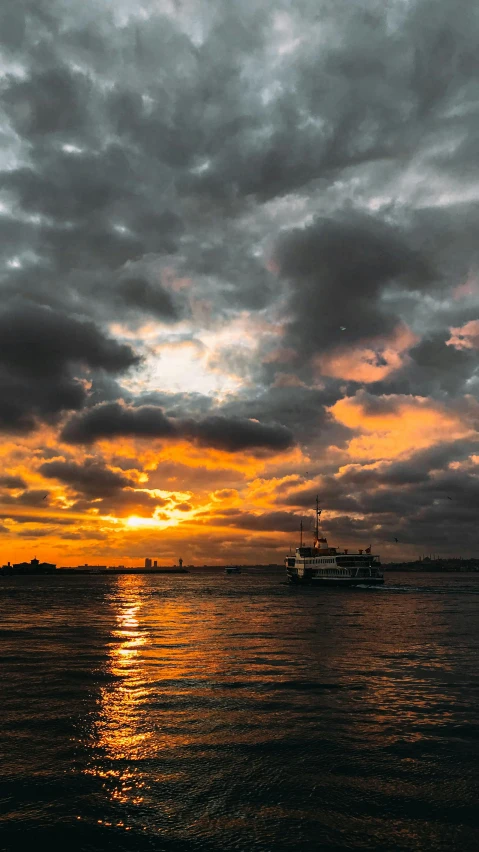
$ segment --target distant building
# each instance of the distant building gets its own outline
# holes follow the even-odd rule
[[[152,562],[151,558],[145,558],[145,562],[144,564],[146,569],[150,569],[152,566]]]
[[[154,560],[153,565],[154,568],[157,568],[157,560]]]
[[[105,565],[90,565],[87,563],[83,564],[85,565],[80,565],[76,566],[76,569],[86,569],[90,571],[93,571],[106,570],[107,566]]]
[[[0,570],[1,574],[6,575],[39,575],[52,574],[56,572],[56,565],[51,563],[41,562],[35,558],[28,563],[26,562],[4,565]]]

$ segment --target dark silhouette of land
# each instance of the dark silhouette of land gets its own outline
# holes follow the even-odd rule
[[[383,564],[383,571],[436,572],[479,572],[479,557],[466,559],[459,557],[444,558],[440,557],[434,558],[426,557],[414,561]]]

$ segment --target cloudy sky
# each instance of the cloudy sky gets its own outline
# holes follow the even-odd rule
[[[6,0],[0,12],[1,138],[0,151],[0,448],[0,561],[40,557],[60,564],[139,564],[146,555],[170,565],[181,555],[187,564],[278,562],[297,541],[300,519],[308,526],[317,492],[322,500],[324,531],[333,545],[372,546],[387,561],[427,553],[476,554],[479,505],[479,172],[478,6],[468,0],[164,0]]]

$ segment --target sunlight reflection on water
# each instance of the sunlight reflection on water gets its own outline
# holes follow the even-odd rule
[[[413,852],[431,849],[473,849],[477,823],[474,794],[478,736],[478,637],[474,627],[479,597],[468,585],[419,587],[395,582],[393,591],[318,594],[283,587],[275,575],[241,575],[232,581],[219,576],[170,578],[135,576],[90,579],[13,581],[0,587],[8,599],[0,625],[3,640],[5,693],[3,746],[10,755],[5,849],[16,848],[16,832],[30,830],[54,846],[66,839],[71,849],[186,850],[254,850],[286,852],[295,849],[393,848]]]

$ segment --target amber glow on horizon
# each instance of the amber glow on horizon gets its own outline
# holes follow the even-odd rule
[[[95,446],[86,448],[56,444],[49,429],[25,441],[25,455],[29,455],[30,464],[18,463],[18,444],[3,444],[4,473],[21,478],[25,487],[13,488],[0,495],[0,529],[1,563],[30,560],[34,554],[57,565],[108,564],[140,565],[146,555],[157,559],[161,565],[173,565],[182,554],[186,561],[194,563],[236,561],[257,562],[257,545],[270,549],[267,561],[282,560],[282,542],[290,537],[281,530],[275,534],[224,527],[224,513],[231,510],[261,513],[271,510],[277,486],[285,479],[285,475],[275,476],[275,469],[297,469],[309,461],[297,447],[284,453],[234,453],[196,446],[183,441],[172,443],[125,438],[99,441]],[[130,483],[117,494],[77,494],[70,486],[56,479],[47,479],[39,470],[44,463],[53,460],[81,465],[89,458]],[[174,473],[178,468],[183,482],[177,482]],[[225,477],[234,487],[221,487]],[[162,465],[166,465],[169,475],[162,476]]]
[[[52,429],[43,429],[40,433],[21,439],[20,443],[6,441],[1,448],[3,471],[26,485],[3,491],[0,500],[0,543],[3,562],[30,560],[34,555],[59,565],[97,564],[139,566],[147,555],[166,567],[177,563],[180,555],[186,564],[206,564],[281,562],[295,536],[278,521],[278,529],[261,529],[262,517],[279,512],[285,518],[295,511],[298,518],[307,514],[307,507],[294,509],[288,500],[297,490],[321,488],[321,459],[297,447],[282,453],[231,453],[182,441],[147,441],[136,438],[105,439],[88,448],[59,444]],[[339,480],[349,466],[366,462],[364,470],[442,442],[446,433],[450,439],[468,437],[474,433],[466,417],[424,397],[392,395],[372,399],[360,393],[353,397],[345,397],[329,408],[332,420],[352,431],[344,445],[324,448],[322,459],[327,466],[334,463]],[[39,468],[51,459],[81,466],[89,459],[128,483],[112,493],[77,493],[73,486],[56,479],[46,479]],[[338,520],[342,514],[330,509],[328,518]]]

